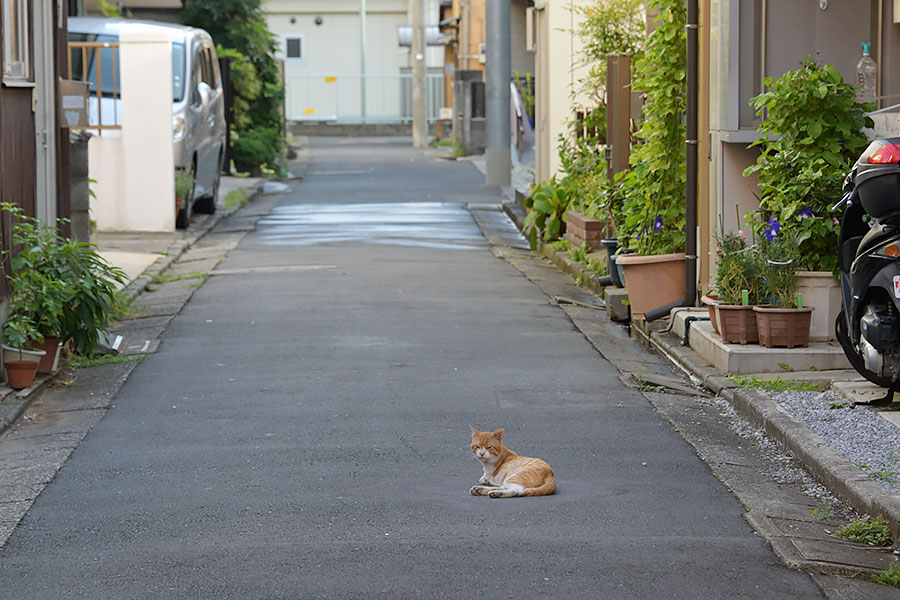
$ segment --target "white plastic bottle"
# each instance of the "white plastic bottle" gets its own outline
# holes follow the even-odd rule
[[[876,63],[870,54],[871,43],[861,43],[863,54],[857,65],[857,77],[856,84],[858,88],[856,99],[859,102],[867,102],[874,103],[876,99],[877,81],[877,67]]]

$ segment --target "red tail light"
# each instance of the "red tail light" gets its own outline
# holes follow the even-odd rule
[[[870,156],[867,161],[870,164],[900,164],[900,144],[888,144]]]

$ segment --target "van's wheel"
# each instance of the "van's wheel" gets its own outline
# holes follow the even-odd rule
[[[190,225],[195,197],[196,181],[196,172],[195,165],[191,165],[191,175],[192,181],[191,186],[185,197],[181,208],[176,215],[176,228],[181,229],[187,229]]]
[[[224,153],[220,151],[217,165],[216,176],[212,187],[212,191],[210,195],[206,197],[199,198],[196,202],[194,209],[197,213],[211,214],[215,213],[217,206],[217,200],[219,192],[222,172]]]

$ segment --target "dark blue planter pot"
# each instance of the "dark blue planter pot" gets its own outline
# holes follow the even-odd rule
[[[624,287],[624,276],[621,267],[616,264],[617,252],[617,238],[612,238],[608,239],[602,239],[601,242],[607,253],[608,261],[608,272],[614,285],[618,287]]]

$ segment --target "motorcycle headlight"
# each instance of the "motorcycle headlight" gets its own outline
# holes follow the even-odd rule
[[[173,123],[172,121],[173,131],[173,141],[178,142],[182,140],[185,136],[186,132],[186,124],[185,119],[182,115],[178,115],[173,117]]]

